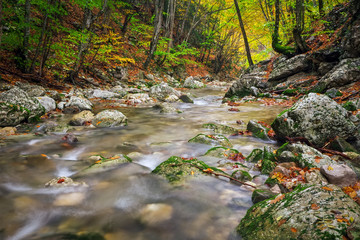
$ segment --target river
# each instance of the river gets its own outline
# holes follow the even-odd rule
[[[101,233],[107,240],[130,239],[143,240],[194,239],[227,239],[251,205],[251,189],[230,183],[226,180],[210,176],[191,180],[180,186],[173,187],[160,177],[150,173],[158,164],[174,155],[184,157],[198,157],[210,165],[214,165],[214,160],[201,157],[211,146],[186,142],[199,133],[213,133],[201,127],[205,123],[214,122],[244,129],[244,125],[237,125],[236,120],[247,122],[252,118],[270,123],[283,108],[276,106],[264,106],[258,103],[246,103],[238,107],[240,112],[228,111],[229,106],[221,104],[223,91],[206,88],[201,90],[190,90],[196,97],[193,104],[187,103],[174,103],[175,107],[183,112],[179,114],[161,114],[158,110],[145,106],[119,108],[129,119],[128,126],[114,129],[76,128],[72,132],[80,141],[74,146],[63,145],[60,140],[64,133],[59,133],[41,136],[28,135],[9,137],[1,147],[0,166],[0,239],[14,240],[27,239],[66,239],[64,233]],[[71,177],[92,163],[89,157],[93,155],[111,156],[122,153],[131,156],[134,161],[112,170],[80,178],[88,187],[54,189],[45,187],[45,183],[56,177]],[[229,138],[235,148],[246,156],[255,148],[261,148],[267,145],[274,146],[276,142],[267,142],[247,136],[233,136]],[[107,107],[104,104],[96,107],[95,112]],[[64,116],[58,121],[67,121],[72,116]]]

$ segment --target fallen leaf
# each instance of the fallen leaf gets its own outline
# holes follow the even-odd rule
[[[285,196],[286,195],[282,194],[278,196],[274,199],[270,201],[270,204],[274,204],[282,200],[282,198],[283,200]]]
[[[278,228],[279,227],[286,222],[286,219],[281,219],[278,224]]]
[[[191,171],[191,175],[194,175],[194,171]]]
[[[291,228],[291,231],[294,233],[298,232],[297,231],[297,229],[293,228]]]
[[[328,191],[333,191],[333,189],[329,187],[325,186],[321,188]]]
[[[315,203],[314,202],[311,206],[311,209],[316,210],[318,210],[320,207]]]
[[[59,183],[63,183],[65,180],[62,178],[61,178],[56,182]]]
[[[334,170],[331,166],[327,166],[329,167],[327,168],[329,171]]]
[[[316,163],[320,163],[320,159],[323,159],[321,157],[317,156],[315,156],[315,161]]]
[[[41,154],[41,156],[46,157],[48,156],[45,154]]]
[[[94,163],[97,164],[101,163],[101,160],[99,160]]]

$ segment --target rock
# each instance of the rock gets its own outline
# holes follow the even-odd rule
[[[253,177],[248,171],[244,170],[237,170],[232,173],[231,177],[240,181],[247,182],[245,181],[250,181],[254,178]]]
[[[65,105],[66,108],[71,107],[77,107],[80,111],[85,110],[91,110],[93,105],[89,100],[82,97],[73,96],[72,95],[70,99]]]
[[[316,240],[329,239],[341,239],[350,226],[360,227],[360,207],[338,187],[334,185],[328,185],[324,187],[316,185],[314,186],[299,186],[292,192],[282,195],[278,195],[275,199],[271,199],[260,202],[251,207],[247,212],[246,216],[242,219],[236,230],[244,240],[253,239],[263,240],[272,239],[312,239]]]
[[[153,204],[148,204],[146,205],[140,210],[139,215],[139,221],[144,224],[151,227],[155,227],[161,225],[166,221],[170,220],[172,216],[173,212],[173,207],[170,205],[162,203],[151,203]]]
[[[37,125],[36,128],[34,128],[32,132],[36,133],[37,134],[47,134],[55,132],[61,132],[63,133],[67,131],[68,129],[68,128],[67,124],[61,122],[51,121],[47,121]]]
[[[332,89],[328,89],[325,93],[325,95],[330,96],[328,97],[333,98],[337,97],[342,96],[342,94],[339,90],[335,88],[330,88]]]
[[[185,79],[183,87],[186,88],[192,88],[194,89],[201,88],[205,87],[205,84],[200,81],[194,79],[194,77],[190,76]]]
[[[120,94],[118,94],[112,91],[103,90],[99,89],[96,89],[92,91],[89,97],[94,98],[103,98],[101,99],[115,98],[120,97]]]
[[[74,115],[70,121],[69,124],[75,126],[81,126],[85,124],[86,122],[90,123],[94,118],[94,114],[90,111],[86,110]]]
[[[351,168],[344,164],[334,164],[330,165],[324,165],[320,168],[320,172],[326,177],[329,182],[329,183],[337,185],[341,187],[349,186],[355,184],[357,180],[357,178],[356,174]]]
[[[35,97],[44,96],[46,91],[44,87],[21,82],[16,82],[16,86],[20,88],[21,89],[26,92],[29,97]]]
[[[14,126],[24,121],[33,122],[39,120],[41,116],[45,113],[45,109],[39,102],[36,98],[29,97],[29,95],[25,92],[19,88],[15,87],[11,89],[0,94],[0,126]]]
[[[178,112],[180,111],[175,108],[170,104],[165,102],[166,103],[160,103],[153,106],[153,108],[158,109],[160,109],[160,113],[180,113]]]
[[[296,167],[296,163],[294,162],[287,162],[283,163],[280,163],[277,165],[276,166],[272,173],[272,174],[276,173],[280,173],[285,176],[287,177],[291,177],[290,176],[291,171],[290,168],[295,167]]]
[[[165,83],[161,83],[161,84],[153,86],[150,89],[149,95],[162,101],[165,101],[167,97],[168,97],[171,95],[175,95],[177,98],[181,96],[181,93],[178,91],[169,86]]]
[[[352,145],[342,138],[341,138],[338,137],[333,140],[332,140],[328,146],[328,148],[341,152],[357,152],[355,148]]]
[[[345,138],[345,139],[354,135],[355,131],[355,126],[347,117],[347,111],[334,101],[327,96],[313,93],[311,93],[304,97],[287,110],[278,115],[278,116],[271,125],[276,134],[276,136],[280,141],[284,141],[286,137],[304,137],[316,146],[321,147],[329,140],[337,136]]]
[[[119,154],[109,158],[105,158],[101,157],[101,159],[97,161],[93,164],[77,173],[76,175],[77,177],[92,174],[98,173],[106,171],[117,168],[118,167],[123,164],[127,163],[131,163],[132,161],[127,155]]]
[[[351,25],[346,28],[346,34],[342,39],[342,40],[341,44],[344,50],[344,53],[342,57],[352,58],[355,57],[360,57],[360,19],[358,16],[355,21],[353,21]],[[352,1],[351,6],[351,11],[353,12],[354,16],[357,16],[356,12],[359,10],[359,3],[356,1]]]
[[[53,187],[57,188],[70,187],[88,187],[88,185],[84,182],[76,182],[72,179],[68,177],[57,177],[59,178],[55,178],[49,181],[45,184],[45,187]]]
[[[155,101],[151,98],[150,98],[148,94],[144,93],[136,93],[132,94],[128,94],[124,96],[124,99],[130,101],[128,102],[133,102],[133,104],[149,103]]]
[[[17,129],[14,127],[3,127],[5,128],[0,128],[0,136],[5,136],[14,135],[16,133]]]
[[[70,193],[67,193],[57,196],[53,204],[55,206],[73,206],[81,204],[84,200],[86,196],[85,197],[85,193],[81,192],[74,192]]]
[[[61,138],[62,141],[68,143],[68,144],[72,144],[78,142],[78,141],[77,137],[73,134],[71,133],[69,133],[67,134]]]
[[[149,73],[150,74],[146,74],[145,77],[147,79],[151,81],[155,81],[155,79],[154,75]]]
[[[309,168],[319,168],[324,165],[334,164],[335,162],[328,156],[323,154],[317,150],[309,146],[304,144],[296,143],[290,144],[286,143],[276,151],[276,155],[279,162],[294,162],[302,168],[308,167]]]
[[[92,121],[92,124],[97,127],[113,127],[126,126],[127,124],[127,117],[119,111],[115,110],[104,110],[100,112],[99,112]]]
[[[268,159],[272,161],[274,161],[275,160],[274,149],[273,149],[270,147],[264,147],[263,150],[259,149],[255,149],[246,157],[246,161],[254,163],[257,163],[259,160]]]
[[[176,183],[174,184],[182,183],[185,179],[197,177],[207,175],[200,169],[211,169],[215,172],[224,173],[216,168],[210,167],[203,162],[199,160],[195,159],[191,159],[187,160],[176,156],[173,156],[168,159],[156,167],[151,173],[165,177],[170,183]]]
[[[202,128],[211,129],[216,133],[219,134],[235,134],[239,132],[239,130],[232,127],[220,124],[212,123],[207,123],[209,124],[204,124],[203,123]]]
[[[188,95],[184,94],[182,94],[179,98],[182,102],[187,103],[194,103],[193,99],[191,99]]]
[[[320,170],[316,170],[309,172],[310,171],[305,172],[305,179],[306,183],[310,184],[311,185],[319,184],[321,185],[328,184],[328,182],[326,178],[320,173]]]
[[[314,73],[310,73],[300,72],[286,78],[286,81],[278,84],[273,88],[276,89],[287,89],[282,93],[286,95],[290,95],[292,94],[286,94],[290,92],[289,91],[293,90],[293,94],[292,95],[296,95],[299,91],[304,90],[300,88],[311,86],[310,85],[318,79],[318,77],[314,76]]]
[[[256,120],[250,120],[247,125],[247,130],[251,132],[252,132],[252,136],[268,141],[271,140],[268,135],[269,128],[267,128],[260,123]]]
[[[326,74],[333,69],[333,67],[337,64],[333,62],[322,62],[319,64],[318,71],[321,76],[322,76]]]
[[[45,96],[43,97],[36,97],[40,104],[44,107],[46,112],[48,112],[52,111],[56,109],[56,104],[55,100],[49,97]]]
[[[229,89],[225,95],[226,98],[230,98],[234,96],[241,98],[245,96],[251,95],[255,92],[250,88],[254,87],[258,88],[262,88],[266,87],[266,85],[263,80],[267,79],[266,78],[267,72],[260,70],[262,69],[255,68],[252,72],[243,74]]]
[[[253,192],[251,199],[254,204],[256,204],[257,203],[273,197],[277,195],[279,194],[277,194],[272,192],[271,190],[267,189],[255,189]]]
[[[210,145],[222,145],[220,146],[231,148],[232,146],[231,142],[225,137],[222,135],[218,134],[212,135],[198,134],[198,135],[188,141],[189,142],[205,144]]]
[[[282,62],[276,66],[270,74],[268,80],[269,82],[276,81],[287,78],[288,77],[297,73],[305,71],[309,69],[310,67],[310,62],[306,57],[306,55],[302,54],[304,55],[298,55],[287,60]]]
[[[235,149],[231,149],[224,147],[214,147],[210,149],[203,155],[206,156],[210,156],[220,158],[227,158],[240,153]]]
[[[360,80],[360,70],[358,67],[360,64],[360,58],[352,58],[348,59],[345,59],[341,60],[339,64],[334,67],[333,68],[333,69],[323,76],[319,81],[312,89],[317,92],[322,92],[328,89],[335,87],[337,88]]]

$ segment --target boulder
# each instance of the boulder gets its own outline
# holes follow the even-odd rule
[[[205,156],[209,156],[219,158],[228,158],[236,155],[239,154],[239,151],[235,149],[232,149],[224,147],[214,147],[210,149],[203,155]]]
[[[23,90],[27,93],[29,97],[35,97],[44,96],[46,92],[45,88],[41,86],[29,84],[30,83],[16,82],[16,86]]]
[[[341,60],[339,64],[334,67],[326,74],[322,77],[319,81],[312,89],[317,92],[322,92],[328,89],[335,87],[337,88],[346,85],[360,80],[360,71],[359,67],[360,63],[360,58],[348,58],[350,59],[345,59]]]
[[[16,133],[17,129],[14,127],[3,127],[5,128],[0,128],[0,136],[5,136],[14,135]]]
[[[198,134],[198,135],[188,141],[188,142],[205,144],[209,145],[213,145],[217,146],[220,145],[224,147],[228,147],[231,148],[232,146],[231,142],[224,136],[219,134],[212,135]]]
[[[74,115],[70,121],[69,124],[75,126],[80,126],[84,125],[85,122],[91,122],[94,118],[94,114],[90,111],[86,110]]]
[[[94,89],[96,90],[93,90],[89,96],[89,97],[94,98],[100,98],[104,99],[120,97],[120,94],[118,94],[112,91],[103,90],[99,89]]]
[[[45,109],[39,102],[36,98],[31,97],[24,91],[19,88],[15,87],[11,89],[0,94],[0,126],[14,126],[24,121],[32,122],[38,120],[45,113]]]
[[[156,104],[152,107],[156,109],[160,109],[160,113],[179,113],[180,111],[174,107],[169,103],[163,102],[165,103],[162,103]]]
[[[162,101],[165,101],[169,96],[174,95],[178,98],[181,96],[181,93],[178,91],[167,85],[167,83],[162,83],[158,85],[156,85],[151,87],[149,93],[150,96],[158,99]]]
[[[53,187],[57,188],[70,187],[88,187],[88,185],[86,183],[82,182],[76,182],[72,179],[68,177],[57,177],[59,178],[55,178],[49,181],[44,185],[47,187]]]
[[[319,94],[311,93],[301,99],[290,108],[279,114],[271,125],[276,134],[276,136],[280,141],[284,141],[286,137],[304,137],[316,146],[321,147],[329,140],[337,136],[347,138],[354,135],[355,131],[355,125],[348,119],[347,111],[333,100],[326,96]]]
[[[88,99],[81,97],[75,96],[71,96],[70,100],[65,104],[65,108],[72,107],[78,108],[80,111],[85,110],[91,110],[93,105]]]
[[[304,144],[298,143],[288,144],[290,143],[286,143],[276,151],[276,157],[279,162],[295,162],[299,166],[303,168],[307,167],[310,168],[319,168],[324,165],[335,164],[336,162],[332,160],[329,156],[323,154],[314,148]]]
[[[255,189],[253,193],[251,199],[254,204],[256,204],[257,203],[273,197],[277,195],[277,194],[273,192],[269,189]]]
[[[356,173],[348,166],[344,164],[333,164],[331,165],[325,165],[321,166],[320,171],[326,178],[329,182],[329,183],[334,184],[341,187],[350,186],[356,183],[357,179]]]
[[[194,79],[194,77],[190,76],[185,79],[183,87],[186,88],[191,88],[195,89],[200,88],[204,88],[205,86],[205,84],[200,81]]]
[[[312,186],[299,186],[292,192],[276,196],[271,199],[260,202],[251,207],[247,212],[246,216],[242,219],[236,230],[244,240],[253,239],[263,240],[272,239],[312,239],[316,240],[329,239],[343,239],[343,236],[356,231],[360,228],[360,206],[343,192],[340,188],[334,185],[327,185],[322,187],[321,185],[316,185]]]
[[[194,103],[193,99],[189,96],[185,94],[182,94],[179,98],[182,102],[187,103]]]
[[[268,80],[269,82],[281,80],[300,72],[307,71],[310,67],[310,62],[307,58],[306,55],[298,55],[296,56],[291,58],[286,60],[287,61],[283,61],[276,66],[270,74]]]
[[[97,127],[113,127],[126,126],[127,124],[127,118],[124,114],[119,111],[115,110],[104,110],[100,112],[99,112],[92,121],[92,124]]]
[[[42,97],[36,97],[36,98],[45,109],[46,112],[48,112],[52,111],[56,109],[56,103],[54,99],[50,97],[46,96]]]
[[[154,101],[152,97],[151,99],[147,93],[130,93],[126,95],[125,94],[124,99],[128,101],[129,104],[137,104],[153,102]]]
[[[229,89],[226,93],[224,97],[230,98],[234,96],[241,98],[245,96],[251,95],[254,94],[254,90],[251,87],[262,88],[266,87],[266,84],[264,82],[266,79],[266,74],[268,73],[257,68],[250,72],[251,73],[246,73],[241,76]]]

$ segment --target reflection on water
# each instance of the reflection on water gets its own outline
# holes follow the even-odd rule
[[[129,126],[112,129],[78,129],[74,131],[79,140],[77,144],[70,146],[61,143],[61,134],[20,141],[1,148],[0,165],[0,213],[2,220],[0,224],[0,239],[16,240],[21,239],[60,239],[62,233],[98,232],[104,234],[106,239],[227,239],[230,234],[251,205],[251,190],[231,184],[226,180],[213,177],[205,177],[190,181],[182,186],[174,188],[161,178],[150,173],[158,164],[173,155],[184,157],[199,157],[208,150],[209,146],[198,144],[191,144],[186,141],[200,133],[210,133],[212,131],[200,128],[203,123],[214,122],[225,124],[239,128],[244,127],[236,124],[236,119],[246,122],[251,119],[257,119],[269,123],[282,109],[277,107],[262,107],[257,104],[248,104],[239,107],[240,112],[228,112],[229,107],[221,104],[222,92],[207,89],[194,91],[197,96],[193,104],[181,103],[173,104],[184,113],[178,114],[162,114],[150,107],[124,108],[120,109],[129,119]],[[88,157],[95,155],[110,157],[116,154],[127,154],[133,158],[134,162],[109,171],[81,177],[75,180],[86,182],[87,187],[78,188],[52,189],[43,187],[50,179],[61,176],[71,176],[95,162]],[[246,155],[256,148],[275,143],[262,141],[249,137],[237,136],[230,138],[235,148]]]

